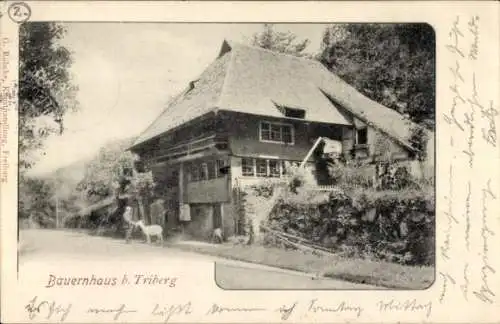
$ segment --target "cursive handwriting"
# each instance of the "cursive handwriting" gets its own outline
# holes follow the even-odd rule
[[[463,294],[465,300],[468,301],[469,282],[468,273],[468,269],[469,265],[467,262],[464,266],[463,274],[463,278],[464,282],[461,286],[460,284],[460,288]]]
[[[461,73],[460,72],[460,65],[458,61],[455,62],[455,67],[449,67],[449,69],[452,73],[454,77],[455,82],[457,82],[459,79],[463,84],[465,81]],[[460,96],[460,100],[461,99],[463,99],[460,95],[460,94],[455,92],[456,87],[452,86],[450,86],[450,89]]]
[[[463,59],[464,55],[464,54],[462,50],[459,45],[460,41],[460,37],[461,38],[465,37],[459,27],[460,21],[458,16],[457,16],[449,33],[449,37],[451,40],[451,44],[446,45],[446,48],[453,53],[460,55]]]
[[[191,302],[188,302],[184,304],[166,305],[162,307],[158,304],[155,305],[151,313],[154,316],[159,316],[163,317],[164,322],[166,323],[173,317],[177,315],[188,315],[192,313],[192,306]]]
[[[32,320],[38,316],[45,315],[45,319],[50,320],[56,320],[58,315],[59,322],[64,322],[68,316],[72,307],[72,304],[63,305],[59,304],[54,301],[48,301],[46,300],[38,301],[38,296],[34,296],[28,303],[25,307],[26,312],[27,311],[29,319]]]
[[[220,314],[226,312],[253,312],[266,311],[266,308],[252,307],[228,307],[220,306],[219,304],[213,303],[212,305],[206,313],[208,315]]]
[[[493,304],[493,298],[497,296],[491,289],[489,282],[489,275],[497,272],[489,262],[489,241],[488,243],[489,236],[495,235],[495,233],[490,227],[489,229],[487,221],[488,215],[488,201],[496,199],[496,197],[491,188],[491,179],[486,183],[486,187],[482,189],[482,225],[481,232],[482,244],[481,259],[482,263],[481,268],[481,287],[473,292],[474,296],[483,302]]]
[[[474,16],[469,20],[468,24],[469,30],[472,35],[473,39],[469,52],[468,57],[473,60],[477,60],[477,59],[479,52],[479,18],[478,16]]]
[[[449,184],[449,189],[448,196],[444,197],[447,202],[447,211],[444,213],[447,217],[447,226],[445,230],[445,239],[442,246],[440,247],[441,255],[443,258],[448,260],[450,258],[448,254],[451,247],[451,233],[453,224],[458,224],[458,220],[455,217],[453,213],[453,185],[454,173],[453,164],[450,163],[448,180]]]
[[[475,154],[473,148],[473,143],[475,131],[475,116],[476,108],[479,108],[480,110],[484,110],[483,105],[481,105],[479,101],[478,88],[476,81],[476,77],[475,73],[472,73],[472,94],[471,98],[468,98],[467,101],[470,106],[470,112],[464,113],[465,120],[465,124],[469,127],[469,134],[467,140],[467,145],[468,145],[467,149],[462,151],[469,157],[469,167],[472,168],[473,166],[473,162]]]
[[[402,302],[392,299],[389,301],[379,301],[377,304],[380,312],[393,311],[408,311],[412,312],[425,311],[427,319],[431,314],[432,310],[432,303],[433,302],[429,301],[423,304],[421,303],[417,303],[417,299],[407,300]]]
[[[493,101],[490,101],[490,107],[487,109],[481,109],[481,112],[482,116],[488,120],[488,124],[489,128],[488,129],[482,128],[483,139],[489,144],[493,146],[494,147],[496,147],[497,137],[495,118],[498,114],[498,110],[493,107]]]
[[[317,312],[336,312],[334,313],[343,312],[351,312],[355,313],[357,317],[360,317],[362,312],[363,312],[363,308],[361,306],[357,305],[350,305],[344,301],[339,304],[335,306],[329,306],[319,305],[318,300],[316,299],[312,299],[309,304],[308,311],[316,313]]]
[[[294,302],[291,306],[283,305],[279,308],[276,310],[281,313],[281,318],[282,320],[286,320],[290,317],[298,303],[296,302]]]
[[[465,204],[465,246],[467,251],[470,251],[470,234],[471,224],[470,220],[471,216],[471,202],[472,196],[471,182],[470,179],[467,183],[467,192]]]
[[[114,314],[113,319],[115,322],[119,319],[122,314],[129,313],[137,312],[137,310],[127,310],[125,304],[121,304],[118,308],[106,309],[108,308],[93,308],[95,307],[88,308],[87,313],[97,314],[104,313],[109,313]]]
[[[458,61],[455,62],[455,67],[451,67],[449,68],[452,73],[454,79],[454,83],[449,86],[449,88],[453,95],[452,101],[452,105],[450,109],[449,115],[443,114],[445,121],[449,124],[455,124],[461,131],[465,131],[463,127],[456,117],[455,113],[458,105],[461,104],[465,104],[466,102],[465,98],[461,94],[459,87],[459,81],[464,84],[464,79],[460,71],[460,65]]]
[[[456,283],[455,279],[449,274],[447,273],[440,272],[439,274],[443,281],[439,299],[440,304],[441,302],[442,304],[448,291],[448,282],[451,282],[454,286]]]

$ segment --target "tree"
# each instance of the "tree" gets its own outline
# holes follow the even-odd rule
[[[113,195],[120,189],[120,186],[130,186],[128,191],[131,196],[131,204],[137,204],[143,217],[148,214],[147,209],[154,194],[155,187],[151,171],[140,173],[134,171],[134,164],[136,160],[136,156],[132,153],[126,150],[131,143],[131,139],[126,139],[107,144],[101,148],[96,157],[89,162],[86,166],[85,175],[78,185],[77,190],[84,194],[89,203],[94,203]]]
[[[434,125],[435,107],[435,35],[431,26],[424,24],[346,24],[332,26],[326,29],[323,37],[321,53],[317,57],[327,68],[338,75],[366,96],[389,107],[409,116],[415,122],[432,129]]]
[[[49,180],[45,179],[32,178],[21,175],[22,178],[19,182],[19,192],[21,193],[19,196],[19,210],[18,215],[19,219],[29,219],[31,223],[36,223],[44,227],[52,227],[56,224],[53,217],[56,208],[54,198],[55,188],[54,183]]]
[[[279,32],[275,31],[272,24],[265,24],[262,32],[257,33],[253,35],[252,45],[256,46],[273,51],[298,56],[307,56],[308,54],[304,52],[309,44],[309,39],[297,40],[297,36],[290,32]]]
[[[21,171],[32,166],[35,162],[33,156],[35,152],[43,147],[43,140],[51,134],[63,132],[63,115],[70,110],[75,110],[79,107],[76,98],[77,87],[72,84],[68,70],[72,63],[71,53],[59,43],[67,31],[62,24],[47,22],[31,22],[20,25],[19,72],[19,147],[20,157],[19,166]]]

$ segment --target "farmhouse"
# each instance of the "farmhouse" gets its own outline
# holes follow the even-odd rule
[[[379,154],[374,148],[380,137],[390,144],[383,150],[394,159],[410,159],[417,153],[409,141],[411,123],[400,114],[367,98],[316,61],[272,52],[267,50],[224,41],[218,56],[199,77],[191,82],[185,90],[172,100],[161,114],[136,140],[130,150],[138,155],[153,173],[155,181],[164,189],[162,195],[168,212],[166,223],[171,227],[183,222],[187,231],[194,235],[207,237],[212,228],[221,227],[227,237],[237,230],[232,194],[234,187],[249,185],[260,179],[278,179],[286,175],[288,164],[302,162],[319,137],[338,143],[337,148],[346,159],[367,159]],[[311,157],[306,162],[313,162]]]

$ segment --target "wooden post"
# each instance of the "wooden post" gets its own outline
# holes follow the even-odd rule
[[[322,140],[322,137],[319,137],[314,144],[312,148],[311,148],[306,156],[302,162],[301,161],[300,168],[302,168],[306,165],[305,164],[312,154]]]
[[[184,196],[184,169],[183,164],[181,161],[179,165],[178,194],[178,202],[179,218],[183,219],[184,205]],[[182,220],[181,223],[181,231],[183,235],[184,233],[184,220]]]

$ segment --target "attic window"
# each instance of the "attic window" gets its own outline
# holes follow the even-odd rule
[[[289,108],[285,108],[285,116],[288,117],[293,118],[297,118],[304,119],[305,117],[305,110],[299,109]]]
[[[190,82],[189,83],[189,87],[187,91],[185,92],[187,93],[194,89],[196,84],[199,80],[200,79],[195,79],[197,80],[194,80]]]

